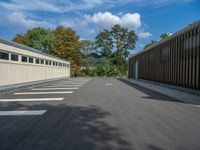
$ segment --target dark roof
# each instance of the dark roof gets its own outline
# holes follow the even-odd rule
[[[195,22],[194,23],[189,25],[181,30],[164,39],[159,41],[152,45],[148,47],[143,50],[142,50],[137,53],[130,56],[129,59],[133,57],[143,53],[155,47],[168,41],[182,34],[192,30],[195,29],[197,29],[199,27],[198,31],[199,29],[200,31],[200,20],[199,20]],[[200,32],[199,30],[198,32]]]
[[[8,41],[0,38],[0,43],[1,43],[11,46],[21,49],[25,50],[39,54],[50,57],[57,59],[63,60],[64,61],[68,61],[62,58],[57,57],[46,53],[44,53],[36,49],[23,45],[12,41]]]

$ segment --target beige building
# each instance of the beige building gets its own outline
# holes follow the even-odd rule
[[[19,44],[13,42],[7,41],[0,39],[0,86],[5,86],[14,84],[30,82],[42,80],[52,79],[56,78],[69,77],[70,75],[70,64],[68,61],[41,52],[35,49]]]

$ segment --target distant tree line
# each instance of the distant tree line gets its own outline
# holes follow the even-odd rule
[[[81,72],[83,76],[99,76],[122,77],[127,75],[128,67],[128,62],[127,58],[131,50],[135,49],[136,42],[138,38],[134,30],[129,30],[119,25],[115,25],[109,30],[104,30],[102,31],[96,36],[95,41],[92,42],[87,40],[82,42],[82,50],[82,54],[86,54],[84,58],[84,61],[85,67]]]
[[[126,76],[127,74],[127,59],[129,52],[135,48],[136,42],[138,38],[134,30],[129,30],[119,25],[115,25],[109,30],[103,30],[96,36],[95,41],[85,40],[81,40],[78,34],[71,28],[66,28],[62,26],[58,26],[55,30],[48,29],[39,27],[28,30],[25,34],[17,34],[13,39],[14,42],[20,43],[39,50],[43,52],[47,53],[69,60],[71,64],[71,72],[73,76]]]
[[[160,40],[163,40],[171,35],[172,34],[166,33],[164,33],[160,35]],[[159,41],[152,40],[152,41],[144,46],[144,50],[145,49],[158,42]]]
[[[39,27],[28,30],[25,34],[17,34],[13,39],[14,42],[20,43],[39,50],[45,53],[51,54],[56,56],[70,61],[71,65],[71,76],[103,76],[122,77],[127,75],[128,67],[128,62],[127,58],[130,52],[130,51],[134,49],[138,38],[134,30],[129,30],[119,25],[115,25],[109,30],[104,30],[97,34],[94,41],[86,40],[81,40],[78,34],[72,28],[68,28],[61,26],[56,27],[54,30]],[[165,33],[160,36],[161,40],[167,38],[170,34]],[[152,41],[146,45],[144,49],[156,43],[158,41]]]
[[[55,55],[55,56],[69,60],[71,64],[71,74],[74,76],[79,76],[80,74],[80,63],[81,59],[80,46],[81,45],[80,38],[72,28],[66,28],[62,26],[58,26],[55,30],[52,30],[39,27],[28,30],[25,34],[17,34],[13,39],[14,42],[20,43],[39,50],[43,52]]]

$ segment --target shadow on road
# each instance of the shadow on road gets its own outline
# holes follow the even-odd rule
[[[44,109],[48,111],[42,116],[20,116],[0,117],[0,149],[3,150],[42,150],[133,150],[130,145],[126,140],[122,139],[122,136],[117,128],[111,126],[106,120],[111,114],[102,110],[102,109],[96,106],[83,107],[75,106],[67,106],[66,104],[50,105],[44,104],[28,106],[17,103],[9,103],[9,105],[0,105],[0,110],[9,110],[12,108],[19,110],[35,110]]]
[[[144,87],[137,85],[133,83],[131,83],[121,78],[118,78],[118,80],[130,86],[131,87],[133,87],[135,89],[139,90],[139,91],[144,93],[145,94],[149,96],[145,96],[141,97],[145,99],[144,100],[146,99],[153,100],[168,101],[173,102],[186,103],[181,101],[180,101],[165,95],[154,91]]]

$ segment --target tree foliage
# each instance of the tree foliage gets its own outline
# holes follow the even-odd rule
[[[81,44],[81,50],[82,58],[87,58],[91,55],[96,53],[96,47],[95,43],[89,40],[82,40],[80,44]]]
[[[168,37],[169,36],[171,35],[168,33],[164,33],[160,35],[160,39],[162,40]]]
[[[80,45],[79,38],[80,38],[72,28],[66,28],[62,26],[58,26],[55,30],[54,33],[54,37],[53,48],[50,52],[56,56],[69,60],[71,65],[71,69],[72,75],[80,75],[80,61],[81,57],[80,52]]]
[[[40,28],[42,27],[39,27],[28,30],[25,34],[22,35],[18,34],[14,37],[13,41],[18,43],[23,44],[36,49],[40,50],[40,51],[48,53],[53,47],[53,34],[51,30],[50,29]]]
[[[151,46],[156,43],[158,42],[153,40],[152,41],[144,46],[144,50],[145,49]]]
[[[152,40],[152,41],[144,46],[144,50],[145,49],[158,42],[154,40]],[[160,35],[160,39],[162,40],[168,37],[169,36],[171,35],[168,33],[164,33]]]
[[[13,41],[40,50],[40,51],[52,54],[58,57],[66,59],[70,61],[71,74],[74,76],[84,75],[95,76],[125,76],[127,73],[127,59],[129,52],[135,48],[135,45],[138,38],[134,30],[129,30],[119,25],[115,25],[109,30],[104,30],[97,35],[94,42],[93,41],[85,40],[80,41],[79,35],[71,28],[67,28],[62,26],[59,26],[54,30],[47,29],[39,27],[28,30],[25,34],[17,34],[13,39]],[[86,68],[81,73],[80,66],[82,63],[86,63]]]
[[[13,39],[14,42],[21,44],[26,45],[26,41],[28,40],[26,36],[25,35],[17,34]]]
[[[130,30],[130,31],[126,28],[123,27],[119,25],[115,25],[110,29],[112,30],[105,30],[99,33],[96,37],[96,43],[97,47],[101,49],[101,52],[102,56],[103,56],[111,60],[112,60],[113,65],[117,66],[120,73],[125,75],[127,72],[127,58],[129,54],[129,51],[134,49],[135,47],[136,42],[138,39],[138,38],[134,30]]]
[[[25,34],[22,35],[18,34],[13,38],[13,41],[18,43],[23,44],[28,46],[39,50],[43,52],[52,54],[58,57],[66,59],[70,61],[71,65],[71,69],[72,75],[80,75],[80,62],[81,58],[80,51],[80,44],[79,37],[76,33],[72,28],[67,28],[60,26],[59,26],[54,30],[52,30],[39,27],[28,30]]]
[[[112,55],[113,43],[111,35],[111,32],[107,30],[105,30],[101,32],[96,36],[96,42],[95,40],[96,47],[100,49],[100,51],[101,55],[107,58],[110,58]]]

